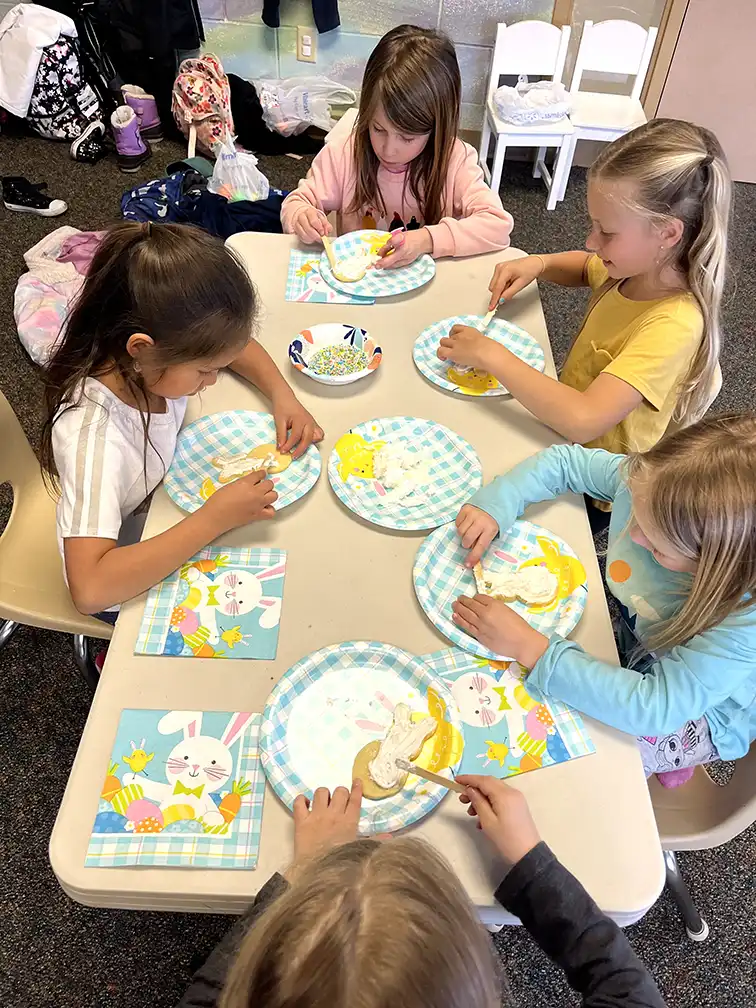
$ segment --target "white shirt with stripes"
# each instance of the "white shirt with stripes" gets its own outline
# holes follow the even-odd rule
[[[61,413],[53,426],[52,443],[61,489],[57,510],[57,531],[61,553],[64,538],[87,537],[111,539],[123,545],[140,540],[145,512],[135,518],[134,514],[161,481],[173,458],[177,437],[186,410],[187,398],[166,400],[166,413],[149,413],[148,437],[146,442],[143,418],[139,410],[124,403],[112,392],[96,379],[88,378],[83,383],[83,395],[78,405]]]

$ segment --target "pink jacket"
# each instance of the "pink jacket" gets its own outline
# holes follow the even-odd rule
[[[292,233],[298,215],[306,206],[313,206],[327,213],[337,211],[337,232],[341,234],[367,227],[387,230],[396,214],[407,225],[413,216],[422,224],[418,206],[409,189],[406,173],[394,174],[379,166],[377,181],[387,212],[387,217],[380,216],[376,208],[367,207],[360,213],[348,213],[343,209],[351,204],[354,191],[353,146],[351,136],[327,143],[315,158],[308,174],[283,202],[281,214],[284,233]],[[509,245],[513,219],[503,208],[499,196],[486,186],[474,149],[457,138],[452,151],[445,200],[445,215],[438,224],[427,226],[433,240],[433,257],[466,256],[503,249]]]

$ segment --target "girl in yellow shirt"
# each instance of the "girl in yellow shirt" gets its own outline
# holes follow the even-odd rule
[[[593,292],[586,315],[558,381],[531,368],[504,347],[470,327],[455,326],[439,346],[438,355],[444,360],[490,372],[534,415],[570,441],[619,453],[643,452],[653,447],[669,427],[684,427],[701,417],[719,389],[720,307],[723,289],[731,184],[725,157],[717,138],[706,129],[684,121],[657,118],[608,145],[589,171],[587,202],[592,224],[585,251],[529,256],[497,265],[492,279],[490,308],[509,299],[538,277],[565,286],[589,286]]]

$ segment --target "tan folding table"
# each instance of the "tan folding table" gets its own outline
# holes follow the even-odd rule
[[[296,241],[288,236],[247,233],[230,238],[257,285],[264,305],[259,337],[326,432],[321,479],[305,498],[283,510],[275,520],[247,526],[221,538],[222,545],[260,545],[288,550],[283,612],[277,658],[271,661],[154,658],[132,654],[144,604],[144,595],[123,606],[51,839],[50,859],[61,886],[73,898],[87,905],[138,909],[240,913],[271,873],[287,865],[292,849],[292,822],[287,810],[268,786],[265,800],[259,860],[256,870],[217,870],[153,867],[85,868],[86,848],[121,709],[130,708],[262,711],[274,682],[301,657],[326,645],[348,640],[383,640],[420,656],[448,645],[424,615],[413,595],[412,562],[425,533],[384,531],[346,512],[328,485],[325,463],[336,439],[352,425],[375,417],[405,414],[442,422],[470,441],[482,460],[485,481],[556,440],[556,436],[509,397],[474,398],[445,392],[427,382],[414,367],[411,350],[416,336],[430,323],[453,315],[485,312],[489,279],[496,261],[522,254],[515,250],[456,261],[440,260],[435,278],[423,289],[369,306],[285,302],[288,256]],[[661,849],[639,756],[633,738],[587,719],[597,753],[517,777],[514,784],[526,793],[542,836],[605,911],[623,926],[640,918],[658,898],[664,879]],[[289,367],[286,348],[298,330],[323,321],[341,321],[366,328],[385,350],[378,372],[352,385],[334,387],[318,384]],[[512,921],[491,897],[502,870],[452,794],[412,831],[437,846],[451,862],[487,924]],[[599,658],[616,662],[616,650],[583,501],[572,496],[529,509],[528,517],[563,537],[575,550],[588,572],[589,593],[585,611],[573,637]],[[267,409],[256,389],[229,373],[190,403],[187,419],[231,408]],[[543,345],[550,374],[553,364],[537,287],[534,283],[499,312],[531,333]],[[144,535],[156,535],[183,517],[161,488],[152,503]]]

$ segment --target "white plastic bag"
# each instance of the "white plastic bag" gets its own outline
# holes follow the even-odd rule
[[[567,117],[569,110],[569,96],[563,84],[559,82],[545,81],[527,83],[527,77],[521,76],[515,87],[502,86],[496,90],[493,97],[495,106],[499,116],[503,121],[516,125],[526,125],[555,122]]]
[[[328,132],[336,124],[330,113],[330,105],[352,105],[356,100],[355,92],[325,77],[313,76],[291,78],[280,80],[261,80],[255,82],[263,111],[263,116],[267,126],[285,136],[303,133],[311,124]]]
[[[230,202],[241,200],[255,201],[266,199],[269,193],[269,183],[267,178],[257,167],[258,160],[252,153],[236,150],[233,138],[228,138],[217,146],[217,157],[213,173],[208,183],[208,190],[226,197]]]

